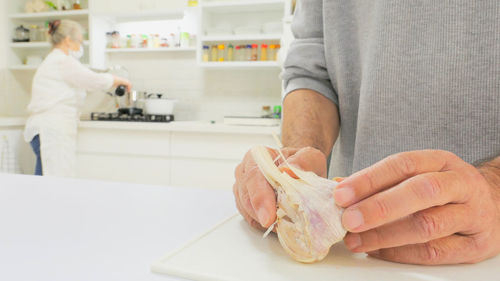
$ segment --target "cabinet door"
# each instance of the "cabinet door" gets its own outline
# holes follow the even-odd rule
[[[89,153],[79,153],[77,156],[77,177],[86,179],[110,181],[143,184],[162,185],[166,186],[170,185],[170,160],[164,157],[142,156],[121,155],[117,154]]]
[[[240,161],[234,160],[216,160],[202,159],[180,158],[173,158],[171,162],[171,185],[181,187],[190,187],[214,189],[218,189],[231,190],[234,183],[234,170]]]
[[[197,133],[173,132],[171,140],[171,185],[176,186],[199,187],[203,188],[231,190],[234,180],[234,169],[242,160],[246,152],[253,146],[258,144],[274,146],[275,144],[274,140],[271,135],[247,134]]]

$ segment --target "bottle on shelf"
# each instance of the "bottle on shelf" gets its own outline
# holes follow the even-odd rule
[[[82,9],[81,5],[81,1],[79,0],[74,0],[73,7],[74,10],[78,10]]]
[[[235,45],[234,60],[236,61],[240,61],[242,60],[241,55],[242,51],[242,47],[241,45],[237,45],[236,47]]]
[[[212,45],[211,48],[211,54],[210,61],[215,62],[217,61],[217,45]]]
[[[279,43],[278,45],[277,43],[276,48],[273,60],[276,61],[278,60],[278,57],[280,49],[281,47]]]
[[[220,62],[224,62],[225,60],[225,45],[223,44],[219,44],[218,47],[218,52],[217,57],[218,55],[218,61]]]
[[[205,62],[209,62],[210,60],[210,50],[209,46],[205,45],[203,47],[202,61]]]
[[[271,61],[275,60],[276,49],[276,45],[275,44],[271,44],[269,47],[268,54],[267,53],[268,57],[268,60]]]
[[[261,53],[260,60],[263,61],[267,61],[268,59],[268,54],[267,50],[268,46],[267,44],[262,44],[261,47]]]
[[[181,32],[180,35],[180,47],[183,48],[188,48],[190,45],[190,34],[187,32]]]
[[[227,61],[234,61],[234,46],[231,44],[228,45],[227,56]]]
[[[251,59],[249,60],[254,61],[258,61],[258,45],[256,44],[252,44],[251,47]]]
[[[253,45],[249,44],[245,46],[245,59],[243,60],[247,61],[251,61],[252,55],[252,46]]]

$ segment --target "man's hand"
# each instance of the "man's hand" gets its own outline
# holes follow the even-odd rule
[[[276,219],[276,199],[274,191],[261,172],[252,157],[249,151],[245,156],[242,163],[238,165],[235,171],[236,182],[233,187],[233,191],[238,209],[247,222],[252,226],[258,228],[268,228]],[[287,159],[289,164],[306,171],[312,171],[321,176],[327,177],[326,156],[320,151],[310,147],[300,149],[292,148],[286,148],[281,151]],[[278,157],[278,151],[269,148],[272,158],[276,159],[276,165],[279,166],[283,164],[284,160]]]
[[[342,218],[343,224],[350,233],[345,237],[345,245],[354,252],[365,252],[374,257],[395,262],[419,264],[440,264],[475,263],[496,255],[500,252],[500,205],[498,180],[500,175],[498,169],[490,172],[487,165],[479,169],[469,164],[450,152],[426,150],[395,154],[366,169],[354,174],[339,184],[335,193],[335,200],[340,206],[347,207]]]

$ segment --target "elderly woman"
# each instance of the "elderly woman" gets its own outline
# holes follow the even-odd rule
[[[83,29],[77,22],[66,20],[59,20],[51,23],[49,32],[53,49],[38,69],[34,77],[32,89],[32,98],[28,108],[30,115],[26,125],[24,136],[26,141],[30,142],[37,159],[35,175],[70,177],[75,175],[77,127],[81,108],[86,97],[86,90],[106,90],[124,84],[130,91],[131,85],[128,80],[108,74],[99,74],[93,72],[80,63],[79,59],[83,56]]]

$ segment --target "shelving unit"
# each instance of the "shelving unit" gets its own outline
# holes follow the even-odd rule
[[[277,9],[281,9],[285,4],[285,0],[272,0],[240,1],[217,1],[219,0],[209,1],[206,0],[201,2],[201,7],[206,10],[212,10],[220,12],[242,11],[251,11],[256,8],[259,10],[266,9],[266,10],[274,8]]]
[[[116,23],[124,22],[143,21],[148,21],[169,20],[182,19],[184,15],[184,9],[174,9],[176,10],[162,11],[142,11],[138,13],[131,13],[127,12],[123,13],[115,12],[114,13],[98,14],[94,15],[102,18],[106,18],[109,21]]]
[[[19,43],[11,43],[10,46],[12,48],[20,48],[24,49],[37,48],[50,48],[51,46],[52,45],[48,42],[21,42]],[[87,40],[83,42],[84,47],[85,46],[89,46],[90,44],[91,43]]]
[[[58,19],[66,19],[78,22],[88,31],[89,36],[92,34],[89,28],[90,16],[90,11],[87,0],[82,2],[82,9],[76,10],[56,11],[52,11],[37,13],[23,13],[24,1],[13,1],[8,6],[8,12],[10,12],[7,17],[8,29],[11,33],[5,35],[12,39],[15,28],[22,25],[27,28],[32,25],[43,26],[46,22]],[[38,68],[35,66],[29,66],[23,64],[28,56],[39,56],[43,58],[47,56],[51,49],[51,44],[47,41],[19,42],[11,42],[9,44],[9,52],[7,65],[9,70],[15,71],[16,75],[23,75],[18,71],[25,71],[30,72]],[[91,41],[87,40],[83,42],[85,50],[85,55],[82,61],[88,65],[92,52]]]
[[[200,67],[207,69],[280,69],[280,63],[273,61],[245,61],[223,62],[202,62],[202,49],[204,45],[229,44],[237,45],[258,44],[280,44],[284,33],[268,34],[263,33],[249,34],[239,34],[215,35],[207,34],[204,30],[223,28],[228,25],[234,28],[239,27],[262,25],[271,22],[283,22],[285,15],[287,0],[257,0],[253,1],[249,0],[230,1],[212,0],[202,0],[200,6],[200,23],[199,27],[201,36],[199,41],[198,50],[198,59]]]
[[[190,48],[131,48],[111,49],[106,49],[105,52],[108,53],[153,53],[174,52],[195,52],[197,48],[193,47],[188,47]]]
[[[38,67],[39,66],[23,65],[11,65],[13,66],[9,66],[10,71],[11,70],[24,71],[35,71]]]
[[[89,15],[89,9],[83,9],[81,10],[57,11],[37,13],[18,13],[10,15],[9,18],[12,20],[35,21],[33,20],[44,20],[67,19],[86,19]]]
[[[226,35],[204,36],[200,39],[204,42],[228,42],[255,41],[280,41],[282,36],[282,34],[249,34],[247,35]]]
[[[201,62],[199,67],[210,69],[279,69],[280,67],[279,63],[274,61],[234,61],[230,62]]]

